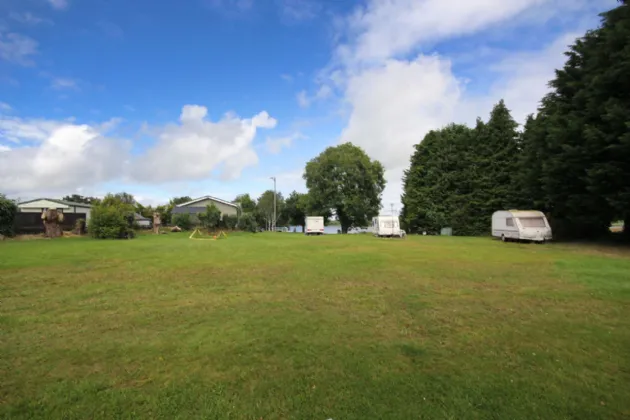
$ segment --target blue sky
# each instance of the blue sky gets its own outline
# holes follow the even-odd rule
[[[244,192],[257,196],[272,185],[269,176],[278,177],[278,189],[286,194],[295,189],[303,191],[302,170],[305,163],[328,146],[351,140],[386,165],[388,185],[382,203],[399,205],[401,172],[407,167],[413,144],[418,143],[427,131],[453,121],[471,123],[479,116],[486,117],[492,105],[503,97],[519,122],[535,109],[555,69],[563,64],[562,53],[573,39],[598,24],[597,13],[615,6],[614,0],[471,0],[464,2],[452,0],[179,0],[0,0],[0,191],[15,197],[58,196],[75,193],[95,195],[125,190],[146,204],[158,204],[178,195],[213,195],[229,200]]]

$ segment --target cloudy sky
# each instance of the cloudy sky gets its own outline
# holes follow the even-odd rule
[[[305,191],[301,177],[305,162],[329,146],[350,140],[386,166],[388,185],[382,201],[387,209],[392,202],[399,206],[402,171],[408,166],[412,147],[430,130],[451,122],[473,123],[478,116],[486,118],[493,104],[503,97],[519,122],[535,110],[555,69],[564,63],[563,51],[576,37],[598,24],[597,14],[616,5],[612,0],[55,0],[0,0],[0,191],[17,198],[58,197],[68,194],[101,195],[122,190],[134,194],[143,204],[159,204],[176,195],[212,195],[229,200],[246,191],[256,196],[273,185],[269,177],[276,175],[280,192]]]

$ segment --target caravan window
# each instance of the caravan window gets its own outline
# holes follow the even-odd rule
[[[530,218],[519,218],[519,220],[521,224],[524,228],[542,228],[546,227],[544,219],[541,217],[532,217]]]
[[[507,218],[506,221],[506,225],[510,227],[513,227],[514,225],[513,218]]]

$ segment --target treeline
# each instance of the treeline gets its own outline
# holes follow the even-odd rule
[[[630,14],[627,2],[623,1],[621,6],[603,14],[601,26],[575,41],[567,53],[567,62],[550,83],[552,90],[542,101],[537,114],[529,116],[521,132],[503,101],[495,106],[487,123],[479,119],[474,128],[455,124],[430,132],[415,148],[410,167],[404,174],[402,221],[411,232],[427,231],[436,233],[442,227],[451,226],[457,235],[488,235],[492,213],[497,210],[517,208],[541,210],[547,214],[558,237],[577,238],[593,238],[608,232],[611,221],[622,220],[630,227],[630,48]]]

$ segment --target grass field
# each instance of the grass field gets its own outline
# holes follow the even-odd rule
[[[121,418],[316,419],[614,419],[630,417],[630,251],[592,246],[504,244],[484,238],[411,237],[406,240],[381,240],[362,235],[310,237],[288,234],[235,235],[224,241],[189,240],[187,234],[144,236],[131,241],[98,241],[81,238],[0,243],[0,418],[103,419]]]

